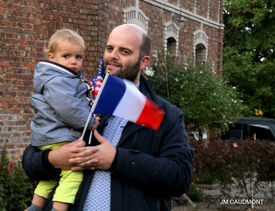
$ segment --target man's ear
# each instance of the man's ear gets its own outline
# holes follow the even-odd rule
[[[140,70],[142,70],[143,71],[149,63],[150,61],[150,57],[148,56],[144,56],[142,59],[140,66]]]
[[[53,53],[48,53],[48,60],[53,61],[54,61],[54,57],[55,58]]]

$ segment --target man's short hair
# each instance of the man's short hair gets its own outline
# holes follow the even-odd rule
[[[141,58],[145,56],[150,56],[151,48],[151,41],[150,37],[146,34],[144,33],[142,37],[142,43],[140,47],[140,56]]]

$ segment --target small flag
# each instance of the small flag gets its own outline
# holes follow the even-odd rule
[[[102,71],[103,65],[103,58],[101,58],[100,60],[99,69],[98,67],[98,72],[89,82],[91,89],[91,95],[93,100],[95,99],[102,85],[103,81],[103,69]],[[93,116],[95,119],[95,114],[92,114],[92,107],[90,112],[84,128],[82,134],[82,138],[83,138],[85,133],[87,129],[87,127],[91,117]],[[88,144],[90,145],[93,132],[91,130],[89,137]]]
[[[103,69],[102,71],[103,63],[103,57],[102,59],[101,57],[99,66],[98,71],[98,73],[90,80],[89,80],[92,90],[91,95],[92,93],[93,98],[97,98],[96,97],[102,85],[103,81]]]
[[[96,98],[91,111],[95,114],[111,114],[128,120],[141,125],[157,130],[161,123],[164,116],[164,111],[151,101],[142,94],[137,88],[134,83],[130,82],[130,81],[106,74],[103,82],[102,87]]]

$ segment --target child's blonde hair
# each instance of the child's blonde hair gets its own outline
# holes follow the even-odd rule
[[[73,44],[76,44],[82,46],[85,51],[85,49],[86,47],[84,39],[75,31],[68,29],[61,29],[57,31],[51,36],[51,37],[48,44],[48,47],[44,49],[44,53],[46,58],[48,59],[48,54],[51,53],[55,53],[57,48],[58,43],[61,41],[67,41]]]

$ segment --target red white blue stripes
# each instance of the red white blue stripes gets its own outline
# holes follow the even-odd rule
[[[164,115],[164,111],[143,95],[136,87],[132,82],[113,76],[106,74],[102,87],[93,105],[92,110],[94,114],[111,114],[128,120],[141,125],[157,130],[162,121]]]
[[[99,66],[98,71],[98,73],[90,80],[89,80],[92,90],[91,94],[92,94],[93,99],[95,99],[102,85],[103,81],[103,57],[102,59],[101,57]]]

